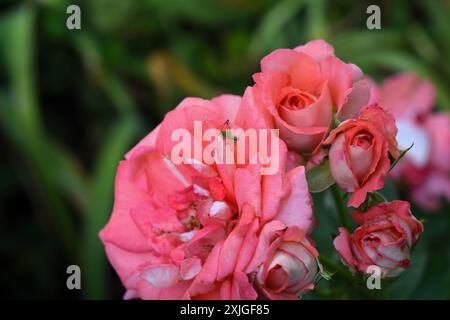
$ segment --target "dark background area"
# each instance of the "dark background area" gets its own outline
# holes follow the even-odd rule
[[[337,56],[360,66],[363,71],[377,81],[397,72],[412,71],[433,81],[437,89],[437,110],[450,110],[450,2],[437,0],[425,1],[397,0],[393,1],[279,0],[157,0],[15,1],[1,0],[0,5],[0,193],[0,288],[3,298],[121,298],[124,289],[107,261],[97,234],[109,217],[113,201],[113,182],[117,163],[134,144],[161,121],[164,115],[186,96],[212,97],[220,93],[242,94],[246,86],[252,84],[251,75],[258,70],[260,59],[271,50],[281,47],[292,47],[320,37],[334,45]],[[331,281],[322,280],[316,290],[304,298],[421,298],[450,299],[450,211],[447,203],[439,213],[428,213],[414,207],[414,215],[426,220],[424,236],[413,253],[413,266],[385,291],[376,294],[364,292],[338,275]],[[338,224],[328,193],[315,198],[319,227],[314,237],[320,251],[339,263],[331,243]],[[66,289],[66,267],[72,264],[80,265],[82,272],[82,291]],[[382,30],[368,30],[366,9],[371,3],[381,6]],[[81,30],[68,30],[66,9],[72,3],[81,7]],[[406,198],[404,191],[388,183],[384,191],[389,200]]]

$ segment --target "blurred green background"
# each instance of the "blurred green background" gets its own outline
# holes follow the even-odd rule
[[[252,85],[251,75],[258,70],[259,59],[272,50],[281,47],[293,47],[315,38],[323,38],[333,44],[339,57],[359,65],[365,73],[378,80],[399,71],[414,71],[434,82],[438,92],[437,109],[450,109],[450,1],[431,0],[427,1],[396,0],[392,1],[273,0],[79,0],[16,1],[0,0],[0,133],[1,151],[0,164],[0,289],[4,298],[121,298],[123,290],[116,275],[107,262],[97,234],[109,217],[113,201],[113,183],[116,166],[126,151],[148,132],[185,96],[211,97],[221,92],[242,94],[246,85]],[[322,280],[316,291],[304,298],[450,298],[450,216],[448,203],[439,213],[427,213],[415,208],[413,213],[426,220],[425,232],[414,253],[411,268],[386,290],[379,293],[365,292],[341,270],[330,243],[339,223],[328,193],[315,198],[316,212],[320,224],[314,237],[321,253],[328,255],[338,272],[331,281]],[[83,290],[68,291],[66,287],[66,267],[71,264],[81,265]],[[381,6],[382,30],[366,29],[366,9],[371,3]],[[81,7],[81,30],[68,30],[66,9],[72,3]],[[390,200],[406,197],[388,183],[385,192]]]

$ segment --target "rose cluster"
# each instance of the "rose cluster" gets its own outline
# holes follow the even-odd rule
[[[124,298],[161,299],[297,299],[313,288],[323,269],[319,261],[319,254],[311,236],[317,223],[312,205],[310,173],[329,174],[320,191],[334,184],[349,194],[348,206],[355,209],[352,216],[358,226],[351,235],[344,227],[333,243],[350,270],[365,273],[368,266],[375,265],[381,269],[383,277],[393,277],[409,266],[410,251],[423,229],[422,224],[411,214],[408,203],[403,201],[384,202],[376,192],[381,189],[390,169],[400,154],[396,122],[381,99],[370,97],[375,89],[357,66],[344,62],[335,56],[333,48],[321,39],[293,49],[278,49],[261,60],[261,71],[253,75],[254,85],[246,89],[243,96],[224,95],[208,100],[187,97],[172,111],[167,114],[161,124],[135,146],[120,163],[116,174],[114,207],[110,220],[100,233],[108,257],[126,289]],[[213,163],[206,163],[187,153],[182,153],[183,162],[174,161],[172,155],[176,144],[173,140],[173,131],[180,129],[190,138],[188,148],[204,150],[210,147],[198,133],[198,122],[203,133],[212,128],[222,133],[221,148],[232,151],[232,159],[240,158],[244,161],[219,161],[216,153],[212,152]],[[262,147],[249,148],[241,158],[233,147],[247,137],[229,135],[227,129],[250,130],[277,129],[278,135],[260,135],[259,139],[276,148],[277,171],[263,175],[265,165],[261,159]]]

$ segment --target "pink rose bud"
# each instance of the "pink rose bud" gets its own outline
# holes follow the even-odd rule
[[[340,228],[340,234],[334,241],[334,246],[341,256],[343,261],[351,270],[366,273],[368,267],[374,265],[379,267],[382,273],[382,277],[394,277],[398,275],[408,267],[410,263],[410,250],[417,241],[419,236],[423,231],[423,225],[410,213],[410,203],[403,201],[395,201],[387,203],[381,203],[371,208],[366,212],[354,212],[352,215],[358,226],[351,235],[345,228]]]
[[[331,144],[329,152],[330,165],[332,176],[340,187],[347,192],[353,192],[348,203],[349,206],[358,207],[365,200],[367,193],[383,188],[385,178],[390,167],[389,152],[395,159],[399,153],[395,136],[397,131],[394,118],[380,107],[376,105],[372,105],[363,109],[358,119],[351,119],[343,122],[335,129],[330,134],[323,144]]]
[[[317,259],[318,253],[306,236],[304,231],[296,227],[285,228],[287,227],[279,221],[272,221],[264,226],[260,236],[259,242],[252,261],[250,262],[249,269],[255,268],[255,280],[260,290],[267,298],[274,299],[298,299],[306,292],[314,288],[314,281],[317,275],[318,269]]]

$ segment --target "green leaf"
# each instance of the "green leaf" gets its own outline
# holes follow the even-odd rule
[[[319,272],[317,275],[316,281],[313,282],[317,282],[322,278],[329,281],[330,280],[332,280],[333,275],[337,272],[329,272],[322,264],[319,259],[317,259],[318,269],[319,267]]]
[[[74,41],[86,68],[93,75],[91,75],[98,83],[106,95],[110,100],[112,104],[120,114],[126,116],[133,113],[136,109],[135,103],[129,94],[126,88],[120,79],[120,78],[110,72],[106,69],[102,60],[100,49],[94,38],[86,34],[82,34],[75,37]]]
[[[369,192],[365,200],[358,208],[359,211],[364,212],[365,212],[370,208],[380,203],[384,202],[388,202],[388,201],[381,193],[375,191],[375,192]]]
[[[368,193],[371,198],[374,205],[383,202],[387,202],[386,198],[380,193],[375,191],[375,192]]]
[[[114,179],[118,164],[134,138],[138,126],[137,120],[133,117],[129,117],[118,120],[119,121],[106,136],[106,141],[101,151],[97,160],[94,174],[92,180],[89,193],[89,197],[84,228],[83,239],[81,246],[81,250],[84,274],[85,280],[84,293],[87,298],[102,298],[108,295],[106,276],[107,276],[107,264],[103,247],[97,234],[106,223],[111,212],[113,201]]]
[[[404,150],[400,152],[400,154],[398,158],[392,163],[390,168],[389,171],[391,171],[397,164],[406,154],[414,145],[414,143],[412,143],[411,146]]]
[[[326,8],[326,1],[322,0],[308,0],[307,3],[307,21],[308,37],[310,40],[319,39],[323,39],[327,38],[327,30],[328,26],[326,22],[326,16],[325,18]]]
[[[332,176],[331,171],[329,164],[329,160],[325,160],[323,163],[312,168],[306,172],[306,176],[308,183],[309,191],[313,193],[321,192],[332,186],[335,182]]]
[[[285,0],[283,1],[277,2],[275,6],[269,10],[262,20],[250,44],[250,55],[257,57],[260,55],[277,47],[283,47],[282,43],[284,38],[285,33],[283,31],[288,22],[292,20],[299,11],[306,3],[305,1],[293,0]]]
[[[3,35],[1,45],[3,50],[1,51],[6,61],[6,73],[11,93],[7,96],[1,98],[2,102],[0,106],[0,128],[13,143],[15,148],[19,151],[23,161],[30,170],[31,193],[41,199],[44,209],[44,215],[50,222],[61,242],[65,247],[68,256],[74,253],[76,232],[72,217],[68,208],[62,197],[57,175],[60,171],[55,170],[55,164],[60,164],[55,157],[55,151],[49,141],[48,137],[43,128],[38,100],[36,93],[35,76],[34,44],[35,30],[35,10],[30,6],[21,6],[5,16],[1,26]]]

